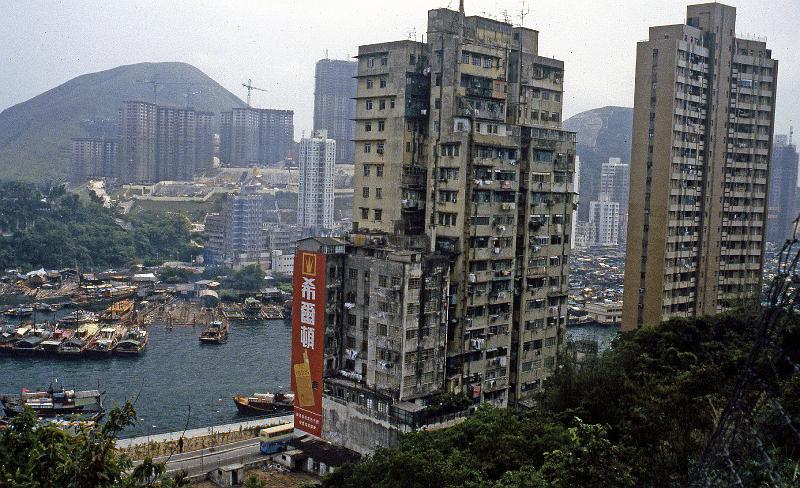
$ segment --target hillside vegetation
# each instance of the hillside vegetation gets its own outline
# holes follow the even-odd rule
[[[198,69],[186,63],[167,62],[163,63],[144,63],[122,66],[100,72],[82,75],[26,101],[0,112],[0,180],[18,179],[51,182],[62,181],[68,176],[71,137],[114,136],[117,112],[124,100],[153,101],[153,86],[136,80],[155,80],[163,82],[193,82],[191,104],[199,110],[217,113],[245,103]],[[159,87],[157,98],[158,104],[183,107],[187,105],[187,84],[168,84]]]

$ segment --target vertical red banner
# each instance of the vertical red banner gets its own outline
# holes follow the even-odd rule
[[[291,376],[291,388],[295,395],[294,406],[294,422],[295,428],[317,437],[321,436],[322,426],[322,397],[324,358],[325,279],[326,281],[325,254],[299,251],[295,256],[293,276],[292,345]]]

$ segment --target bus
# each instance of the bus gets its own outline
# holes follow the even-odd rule
[[[262,429],[259,434],[260,446],[260,451],[264,454],[274,454],[285,450],[288,442],[294,438],[294,423],[288,423],[274,426]]]

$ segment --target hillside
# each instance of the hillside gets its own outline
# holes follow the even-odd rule
[[[124,100],[153,101],[153,89],[151,84],[137,83],[137,80],[155,80],[165,82],[193,82],[191,102],[197,109],[217,113],[235,106],[243,106],[244,102],[198,69],[190,64],[171,62],[167,63],[144,63],[122,66],[108,70],[80,76],[24,102],[0,112],[0,179],[59,180],[66,178],[69,167],[69,138],[109,135],[113,135],[117,111]],[[157,102],[161,105],[186,106],[187,84],[169,84],[159,86]]]
[[[565,129],[577,132],[577,153],[581,161],[579,217],[585,221],[588,217],[588,203],[597,196],[602,162],[607,161],[609,157],[619,157],[624,162],[630,162],[631,137],[633,109],[628,107],[607,106],[579,113],[564,121],[563,125]]]

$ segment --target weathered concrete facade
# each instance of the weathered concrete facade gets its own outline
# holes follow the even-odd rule
[[[624,300],[623,329],[630,330],[645,324],[654,324],[674,316],[689,316],[718,313],[749,299],[759,298],[767,215],[767,187],[773,128],[777,65],[765,43],[735,37],[735,8],[715,3],[688,6],[686,24],[650,28],[650,39],[638,44],[632,148],[630,203]]]

